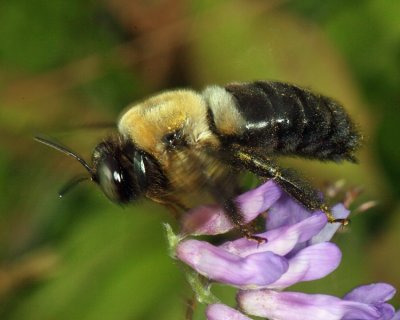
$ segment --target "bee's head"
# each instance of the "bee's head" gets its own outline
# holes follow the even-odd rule
[[[92,154],[92,167],[77,154],[62,146],[49,140],[37,137],[36,140],[77,159],[85,168],[89,172],[89,176],[79,176],[71,180],[59,193],[61,197],[70,189],[78,183],[89,179],[98,184],[103,192],[110,200],[119,204],[125,204],[133,201],[144,195],[149,188],[155,184],[159,184],[163,175],[157,161],[151,156],[135,147],[133,143],[123,140],[120,136],[109,138],[97,145]]]
[[[131,143],[119,141],[110,138],[96,146],[92,156],[93,170],[93,175],[92,180],[97,183],[108,198],[113,201],[121,204],[130,202],[135,200],[146,192],[149,184],[147,172],[149,165],[150,157],[146,154],[138,149]]]

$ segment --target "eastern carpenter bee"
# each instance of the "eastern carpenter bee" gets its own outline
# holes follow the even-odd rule
[[[143,196],[167,206],[176,211],[187,208],[188,199],[199,191],[208,193],[224,206],[226,214],[243,233],[251,237],[250,231],[245,227],[240,210],[233,199],[238,189],[237,177],[239,172],[249,171],[263,179],[273,179],[295,199],[311,210],[323,209],[327,214],[330,222],[344,222],[333,218],[317,191],[290,169],[280,168],[273,159],[282,156],[291,156],[335,162],[347,161],[356,162],[354,153],[360,144],[361,136],[356,127],[341,105],[332,99],[288,83],[265,81],[248,83],[232,83],[225,86],[208,86],[201,93],[184,89],[164,92],[132,105],[123,113],[118,122],[118,131],[97,145],[93,152],[91,165],[69,149],[43,138],[36,139],[77,159],[85,167],[89,174],[86,178],[95,181],[109,199],[120,204],[130,203]],[[69,184],[68,188],[85,178],[76,178]]]

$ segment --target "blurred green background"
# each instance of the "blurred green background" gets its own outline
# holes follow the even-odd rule
[[[293,289],[341,295],[356,285],[384,280],[400,288],[400,201],[400,111],[400,1],[384,0],[344,0],[208,1],[158,0],[147,1],[121,0],[86,1],[80,0],[4,0],[0,4],[0,319],[183,319],[190,291],[178,264],[169,257],[162,222],[173,222],[165,209],[145,201],[131,207],[121,208],[110,203],[93,184],[82,184],[60,200],[56,193],[70,177],[84,171],[76,161],[33,141],[32,136],[40,132],[54,137],[89,159],[92,149],[108,131],[81,128],[86,125],[114,121],[127,104],[158,91],[175,87],[203,88],[207,84],[260,79],[273,79],[295,83],[336,98],[343,103],[363,130],[367,140],[360,154],[360,165],[322,164],[310,161],[291,161],[317,186],[343,179],[348,189],[359,185],[365,190],[354,206],[376,199],[378,205],[364,213],[353,216],[352,225],[334,238],[343,250],[343,261],[339,269],[325,279],[300,286]],[[219,286],[216,291],[220,297],[232,303],[233,291]],[[201,307],[195,313],[196,320],[204,318]],[[399,307],[400,294],[392,302]]]

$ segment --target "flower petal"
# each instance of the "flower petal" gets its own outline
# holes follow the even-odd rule
[[[293,225],[280,227],[257,235],[268,240],[266,242],[259,244],[254,241],[249,240],[245,238],[241,238],[237,240],[224,243],[221,247],[234,254],[244,257],[251,254],[269,251],[282,256],[287,254],[299,243],[305,242],[320,231],[324,227],[327,222],[326,214],[320,212],[307,218],[300,222]]]
[[[396,289],[392,286],[388,284],[384,283],[376,283],[372,284],[360,286],[354,289],[345,295],[343,299],[353,301],[361,302],[371,304],[377,304],[385,302],[391,299],[396,293]]]
[[[260,214],[264,212],[268,209],[281,197],[283,193],[281,189],[273,180],[269,180],[269,181],[256,188],[246,192],[238,196],[236,200],[245,216],[246,222],[250,222]]]
[[[313,244],[321,242],[330,241],[338,229],[342,225],[339,223],[328,223],[321,231],[321,232],[312,238],[310,242]],[[333,216],[337,219],[344,219],[348,217],[350,213],[350,211],[349,210],[345,208],[343,204],[339,203],[332,207],[331,211],[332,211]]]
[[[206,311],[206,315],[208,320],[224,320],[228,319],[235,320],[252,320],[237,310],[223,304],[212,304],[207,307]]]
[[[269,210],[267,219],[266,224],[268,230],[275,229],[279,227],[292,225],[298,222],[303,220],[311,215],[311,212],[288,195],[284,192],[282,195],[274,204]]]
[[[393,306],[389,304],[385,303],[384,303],[377,306],[376,306],[380,313],[381,313],[381,318],[380,316],[379,320],[394,320],[395,312],[395,310]]]
[[[274,283],[268,286],[269,289],[282,289],[302,281],[309,281],[319,279],[324,277],[335,270],[339,266],[341,259],[341,252],[335,244],[326,242],[310,246],[301,250],[293,257],[289,259],[289,267],[286,273]]]
[[[214,205],[203,205],[190,210],[183,216],[182,221],[182,234],[201,235],[212,235],[221,234],[226,232],[234,228],[234,226],[230,220],[224,212],[223,208],[221,206],[213,204]]]
[[[392,320],[400,320],[400,310],[398,310],[391,319]]]
[[[234,286],[242,288],[261,288],[277,280],[288,269],[288,263],[286,259],[271,252],[265,252],[253,254],[243,258],[228,252],[222,248],[214,246],[206,242],[195,240],[187,240],[178,244],[176,252],[178,258],[189,265],[199,273],[211,279]]]
[[[247,313],[253,315],[278,320],[302,320],[306,319],[321,320],[361,319],[378,319],[382,315],[372,306],[357,302],[342,300],[333,296],[317,294],[308,294],[293,292],[281,292],[269,290],[252,290],[250,291],[240,291],[238,295],[238,301],[241,309]]]
[[[343,300],[345,309],[345,313],[341,320],[356,320],[354,319],[361,320],[365,319],[368,320],[386,320],[387,313],[387,309],[383,310],[374,306],[367,304],[363,304],[358,302],[348,301]],[[345,305],[345,302],[351,303],[353,305]],[[394,309],[391,313],[390,318],[394,313]],[[385,305],[389,306],[388,304]]]
[[[204,205],[190,210],[184,216],[182,224],[182,229],[184,234],[199,235],[212,235],[224,233],[236,227],[225,214],[221,205]],[[273,204],[278,200],[282,193],[282,191],[276,183],[271,180],[260,186],[237,197],[236,201],[240,207],[244,216],[244,222],[246,223],[250,222],[260,214],[266,211]]]

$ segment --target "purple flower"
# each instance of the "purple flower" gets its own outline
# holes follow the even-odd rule
[[[224,233],[235,228],[235,227],[226,215],[221,206],[213,205],[204,205],[188,211],[184,216],[182,223],[182,234],[199,235],[212,235]],[[240,206],[245,216],[245,222],[248,223],[255,219],[259,215],[268,209],[281,197],[282,193],[281,189],[272,181],[269,181],[264,184],[237,197],[236,201]]]
[[[210,320],[224,320],[228,319],[233,320],[252,320],[237,310],[229,307],[223,304],[210,304],[207,308],[206,313],[207,319]]]
[[[280,320],[292,319],[293,320],[311,319],[322,320],[370,320],[374,319],[385,320],[395,319],[395,313],[394,309],[391,305],[386,303],[395,293],[395,289],[390,285],[383,283],[377,283],[356,288],[341,299],[333,296],[318,294],[308,294],[296,292],[282,292],[270,290],[263,290],[241,291],[238,295],[238,301],[242,310],[249,314],[257,316]]]
[[[239,202],[248,222],[269,208],[268,224],[278,224],[277,219],[281,219],[287,207],[290,206],[292,216],[290,222],[280,223],[278,227],[257,235],[269,240],[260,244],[244,238],[225,243],[219,246],[214,246],[205,241],[191,240],[185,240],[179,243],[176,248],[176,256],[204,276],[210,279],[243,289],[255,289],[268,288],[281,289],[301,281],[308,281],[321,278],[332,272],[340,263],[341,253],[335,244],[327,242],[311,243],[314,237],[319,237],[327,224],[327,219],[325,214],[321,212],[311,214],[283,193],[273,182],[269,181],[263,185],[238,197]],[[185,225],[191,225],[197,235],[201,229],[205,233],[225,232],[234,226],[225,222],[226,218],[221,209],[206,212],[209,220],[202,220],[198,218],[204,211],[204,206],[190,212]],[[193,216],[196,223],[188,223]]]
[[[341,260],[341,253],[338,247],[329,241],[340,225],[327,223],[327,216],[321,211],[311,213],[287,195],[271,180],[259,187],[243,194],[236,199],[242,210],[246,222],[250,222],[267,210],[266,231],[256,235],[268,240],[262,244],[246,238],[242,238],[216,246],[204,241],[183,238],[189,235],[211,235],[224,233],[234,228],[221,207],[214,205],[202,206],[189,211],[183,221],[183,236],[178,239],[173,247],[175,256],[205,278],[239,288],[238,297],[239,306],[246,314],[277,319],[395,319],[393,307],[385,302],[394,295],[394,288],[385,284],[379,284],[357,288],[342,299],[326,295],[311,295],[294,292],[282,292],[281,290],[300,282],[323,278],[337,268]],[[222,304],[211,301],[207,311],[207,319],[250,319],[236,310]],[[336,218],[346,218],[350,212],[342,205],[338,204],[331,209]]]
[[[177,248],[176,254],[178,258],[188,264],[199,273],[213,280],[241,288],[260,288],[276,281],[286,272],[289,266],[287,260],[280,256],[270,251],[254,253],[243,257],[237,254],[232,253],[227,250],[212,245],[205,241],[191,240],[187,240],[180,243]]]

